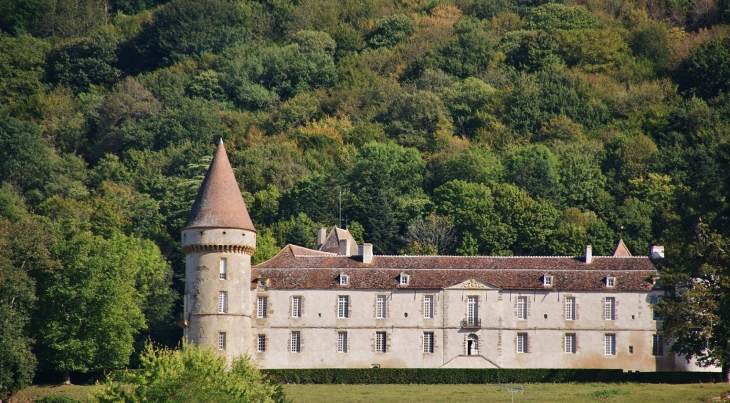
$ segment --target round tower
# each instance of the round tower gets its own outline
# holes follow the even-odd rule
[[[186,265],[183,325],[185,341],[218,350],[230,359],[245,354],[254,346],[251,337],[251,315],[253,311],[250,298],[251,257],[256,247],[256,231],[251,220],[221,140],[202,183],[181,237],[182,250],[186,257]]]

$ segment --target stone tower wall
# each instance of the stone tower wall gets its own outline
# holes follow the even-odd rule
[[[182,231],[182,249],[186,256],[186,272],[184,313],[185,341],[219,350],[219,333],[226,333],[225,349],[219,351],[230,360],[250,352],[253,347],[251,336],[251,316],[253,309],[250,296],[251,258],[256,246],[256,232],[238,229],[193,228]],[[225,313],[219,312],[219,292],[227,292],[227,308]],[[220,279],[220,259],[227,259],[226,279]]]

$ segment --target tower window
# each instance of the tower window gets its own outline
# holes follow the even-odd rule
[[[221,350],[225,350],[226,348],[226,333],[224,332],[219,332],[218,335],[218,349]]]
[[[219,292],[218,305],[218,313],[227,313],[227,292]]]
[[[226,280],[227,278],[227,262],[228,264],[227,258],[222,258],[220,259],[219,270],[219,279],[222,280]]]

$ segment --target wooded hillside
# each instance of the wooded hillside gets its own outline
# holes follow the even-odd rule
[[[597,255],[609,254],[620,237],[635,255],[647,255],[651,244],[662,244],[676,263],[699,256],[686,251],[689,244],[713,238],[718,245],[730,231],[728,204],[730,171],[730,3],[726,0],[594,0],[558,2],[539,0],[171,0],[0,0],[0,322],[0,385],[0,395],[27,381],[35,368],[64,371],[123,368],[146,338],[174,346],[182,335],[175,322],[185,272],[178,237],[219,137],[223,138],[259,236],[255,262],[266,260],[289,242],[314,248],[316,227],[337,225],[341,192],[343,222],[360,241],[372,242],[377,254],[581,255],[587,243]]]

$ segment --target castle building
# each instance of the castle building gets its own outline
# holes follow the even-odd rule
[[[661,331],[662,318],[652,309],[663,293],[656,283],[658,276],[651,259],[663,258],[663,247],[652,247],[651,256],[633,256],[620,240],[612,256],[593,256],[589,245],[584,256],[526,257],[396,256],[373,255],[372,244],[357,245],[349,231],[338,228],[319,230],[317,250],[289,244],[271,259],[251,268],[251,258],[256,246],[256,233],[221,141],[211,163],[182,234],[182,249],[186,256],[186,275],[183,324],[186,341],[215,348],[230,358],[248,353],[263,368],[365,367],[582,368],[614,368],[643,371],[698,369],[670,353]]]

